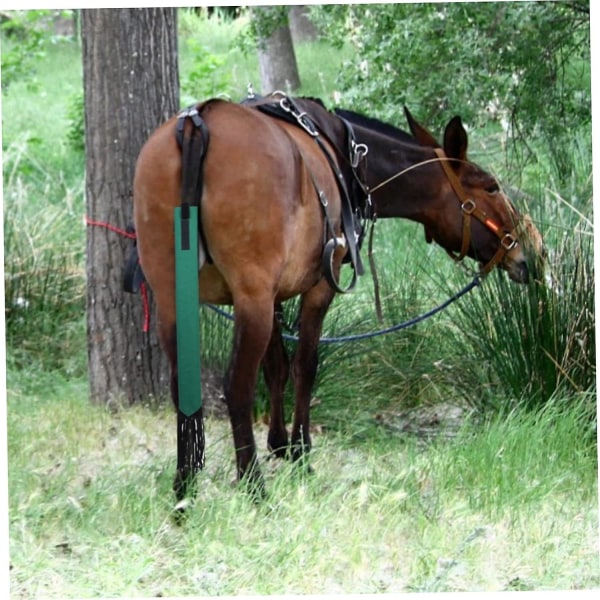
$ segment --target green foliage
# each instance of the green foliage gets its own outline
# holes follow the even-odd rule
[[[288,24],[289,6],[285,5],[272,5],[270,6],[257,6],[250,9],[250,18],[247,26],[240,33],[236,40],[236,44],[241,51],[245,54],[255,51],[257,46],[261,44],[272,35],[274,31],[283,26]]]
[[[1,66],[2,78],[2,91],[6,92],[14,81],[29,79],[34,75],[36,62],[45,57],[45,45],[48,36],[40,26],[40,21],[46,18],[50,11],[44,10],[34,10],[32,11],[16,11],[9,13],[11,17],[3,21],[0,27],[2,38]]]
[[[489,418],[485,426],[469,424],[459,433],[463,443],[440,448],[438,476],[440,485],[449,491],[454,488],[469,490],[468,503],[471,508],[494,514],[499,508],[514,511],[515,516],[539,502],[541,497],[568,494],[571,489],[581,488],[581,482],[586,481],[592,490],[597,474],[595,410],[595,396],[586,392],[570,395],[568,404],[560,394],[551,396],[538,412],[516,410],[506,406]],[[564,474],[559,480],[547,476],[556,469]],[[572,440],[565,446],[565,439]]]
[[[221,68],[225,62],[225,57],[213,54],[197,39],[189,37],[186,41],[191,58],[192,66],[181,78],[181,103],[186,106],[200,99],[207,98],[230,93],[231,77]]]
[[[81,361],[74,360],[82,347],[82,317],[85,308],[84,293],[84,279],[82,271],[83,251],[80,245],[79,232],[72,224],[78,219],[73,213],[73,206],[66,205],[58,206],[47,205],[43,211],[36,211],[27,205],[27,189],[20,188],[18,197],[10,193],[4,197],[4,279],[6,314],[6,342],[11,351],[12,368],[30,368],[33,363],[38,363],[48,370],[62,368],[74,375],[83,373]]]
[[[69,124],[66,134],[67,143],[77,152],[83,153],[85,150],[85,104],[83,90],[72,96],[68,105],[67,116]]]
[[[26,81],[28,86],[35,90],[37,83],[37,64],[45,58],[49,45],[58,42],[60,38],[52,33],[52,20],[58,17],[71,17],[72,10],[57,10],[41,9],[39,10],[26,10],[4,11],[1,16],[0,33],[2,45],[1,60],[2,84],[2,91],[6,92],[13,83],[19,81]]]
[[[550,397],[559,392],[565,395],[593,389],[595,385],[595,341],[593,249],[593,237],[576,231],[573,239],[566,240],[555,259],[555,288],[537,282],[525,288],[516,287],[503,276],[490,277],[478,294],[473,295],[461,306],[463,313],[455,331],[457,347],[461,356],[476,356],[481,365],[470,365],[471,375],[477,374],[480,384],[486,381],[491,386],[484,395],[474,395],[473,400],[480,408],[488,403],[496,407],[524,403],[532,407],[544,405]]]
[[[355,56],[339,74],[343,103],[395,122],[400,120],[403,106],[407,105],[429,125],[439,129],[447,119],[448,111],[459,111],[465,121],[475,127],[498,121],[521,146],[538,137],[551,146],[553,158],[562,176],[568,165],[568,154],[561,148],[574,129],[591,125],[589,3],[585,0],[576,0],[572,2],[524,2],[446,3],[328,6],[318,7],[314,13],[326,35],[340,44],[350,42],[356,50]]]

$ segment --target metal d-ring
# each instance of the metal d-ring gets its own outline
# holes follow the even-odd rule
[[[475,202],[471,199],[467,199],[461,204],[461,208],[463,212],[467,215],[471,215],[475,210],[476,206]]]
[[[506,233],[502,239],[501,242],[502,247],[507,251],[511,251],[513,249],[518,245],[518,241],[512,234],[508,233]]]

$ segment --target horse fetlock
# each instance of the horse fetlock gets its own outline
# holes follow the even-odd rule
[[[301,436],[299,439],[292,443],[291,452],[291,457],[293,462],[299,462],[306,461],[311,449],[311,444],[310,437],[306,436]]]
[[[273,432],[269,431],[267,442],[267,448],[275,458],[285,458],[289,452],[289,442],[287,433],[284,429],[283,433],[278,431]]]
[[[264,478],[258,465],[258,461],[254,460],[249,467],[244,470],[238,467],[238,478],[241,489],[251,497],[254,502],[260,502],[266,498],[266,488]]]
[[[176,472],[173,484],[173,489],[177,501],[176,508],[179,512],[183,512],[184,509],[187,508],[196,495],[196,473],[195,473],[188,469],[178,469]]]

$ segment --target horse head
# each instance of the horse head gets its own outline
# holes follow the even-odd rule
[[[501,187],[497,179],[467,158],[468,136],[460,117],[456,116],[446,126],[442,145],[405,109],[409,126],[413,136],[422,147],[433,149],[435,156],[433,160],[440,163],[436,174],[437,194],[433,194],[422,219],[428,241],[437,241],[456,261],[468,256],[480,263],[482,270],[486,273],[496,266],[506,271],[511,279],[520,283],[527,283],[531,278],[538,279],[543,277],[545,253],[542,237],[529,215],[520,214]]]

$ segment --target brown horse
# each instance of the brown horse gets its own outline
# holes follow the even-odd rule
[[[519,228],[521,218],[493,177],[467,159],[467,135],[458,116],[447,125],[442,146],[407,113],[414,137],[353,113],[330,114],[319,102],[301,100],[285,105],[297,122],[275,118],[254,107],[214,99],[197,106],[197,114],[211,138],[204,140],[204,160],[194,168],[202,171],[201,208],[201,235],[208,258],[200,263],[199,286],[201,302],[233,305],[235,316],[233,350],[224,386],[233,435],[238,477],[260,493],[264,487],[258,465],[252,423],[254,389],[261,363],[271,398],[268,446],[278,456],[285,456],[290,449],[283,411],[283,394],[290,370],[274,308],[284,300],[300,295],[299,340],[291,367],[296,402],[291,436],[291,457],[298,460],[310,450],[309,407],[317,366],[317,349],[323,321],[334,295],[341,265],[357,240],[343,223],[347,203],[355,216],[402,217],[422,222],[428,240],[434,240],[458,259],[470,255],[487,270],[497,265],[518,282],[527,282],[531,274],[524,245],[531,239],[539,243],[539,232],[529,223],[526,231]],[[160,341],[171,363],[171,394],[178,407],[173,213],[181,198],[182,156],[176,140],[177,116],[158,128],[139,154],[134,184],[134,214],[140,258],[147,281],[155,294]],[[178,458],[175,492],[181,500],[195,469]],[[324,277],[323,248],[333,239],[330,277]],[[355,258],[351,267],[361,270]],[[370,201],[366,189],[373,189]]]

